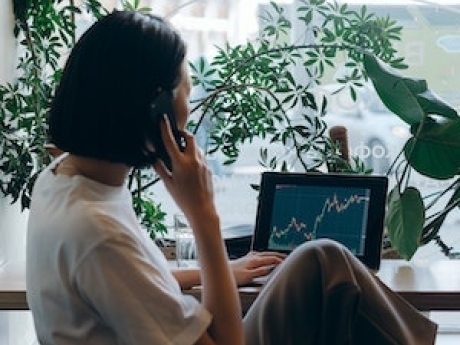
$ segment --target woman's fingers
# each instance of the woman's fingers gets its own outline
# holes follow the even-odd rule
[[[162,140],[164,144],[167,153],[173,162],[174,159],[175,160],[180,152],[180,148],[178,146],[174,137],[169,119],[166,114],[164,115],[163,116],[163,121],[160,122]]]
[[[157,159],[154,164],[154,169],[163,181],[167,180],[165,179],[171,177],[171,173],[166,167],[163,161],[159,159]]]
[[[193,153],[195,145],[194,142],[194,138],[192,134],[185,131],[180,131],[180,134],[183,140],[183,146],[180,148],[174,136],[169,118],[165,114],[160,124],[161,128],[161,134],[162,138],[165,148],[166,152],[170,158],[172,166],[176,165],[177,160],[181,158],[181,154],[188,153],[194,154]],[[171,176],[171,172],[164,163],[159,158],[154,165],[155,170],[162,179],[164,179]]]
[[[282,258],[275,256],[257,256],[252,260],[252,264],[249,268],[255,268],[263,266],[268,266],[277,265],[283,262],[283,258]]]
[[[253,255],[256,255],[262,257],[267,256],[272,257],[277,257],[281,259],[285,259],[287,256],[287,254],[278,252],[271,251],[257,252],[254,251],[250,253]]]
[[[259,267],[250,271],[250,280],[254,279],[255,278],[263,277],[271,273],[276,266],[262,266],[264,267]]]

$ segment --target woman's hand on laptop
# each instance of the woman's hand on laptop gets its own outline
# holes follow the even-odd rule
[[[230,266],[233,272],[235,280],[238,286],[250,283],[256,278],[266,276],[277,266],[283,261],[286,256],[286,254],[275,252],[256,252],[252,251],[242,257],[230,261]]]
[[[229,261],[229,265],[232,271],[235,280],[238,286],[245,285],[254,282],[254,279],[266,276],[272,272],[275,267],[282,263],[284,258],[288,255],[276,252],[259,252],[251,251],[243,257]],[[172,272],[182,289],[188,289],[201,284],[200,277],[200,270],[198,266],[193,268],[179,269],[172,268]]]

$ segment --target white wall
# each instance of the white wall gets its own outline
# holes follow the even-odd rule
[[[0,196],[0,269],[3,264],[13,261],[25,261],[25,238],[27,214],[21,213],[17,205],[10,205],[10,200]],[[2,1],[0,3],[0,83],[4,83],[13,80],[15,74],[16,54],[16,47],[13,32],[14,19],[12,11],[12,0]],[[30,312],[17,311],[7,312],[0,312],[0,345],[25,345],[36,344],[35,340],[36,339]]]
[[[8,0],[6,1],[2,1],[0,5],[0,83],[11,80],[14,74],[15,47],[15,43],[14,38],[12,32],[14,21],[12,10],[12,1]]]
[[[10,200],[0,196],[0,263],[8,260],[21,261],[25,260],[25,238],[26,214],[21,213],[17,205],[10,205]],[[4,83],[13,80],[15,74],[16,54],[16,47],[13,32],[14,19],[12,11],[12,0],[1,1],[0,16],[0,83]]]

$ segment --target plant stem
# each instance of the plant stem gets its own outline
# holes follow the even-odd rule
[[[430,223],[423,227],[421,240],[422,244],[426,244],[437,237],[439,237],[438,233],[440,228],[448,214],[452,209],[460,205],[460,199],[456,199],[455,201],[451,203],[438,214]]]
[[[441,239],[439,235],[436,235],[433,239],[438,246],[440,247],[442,252],[445,256],[450,257],[453,247],[450,247],[445,244]]]
[[[437,195],[436,198],[429,203],[426,208],[427,210],[434,206],[437,202],[441,198],[449,192],[454,189],[458,188],[458,187],[460,184],[460,178],[459,178],[452,183],[446,188]]]

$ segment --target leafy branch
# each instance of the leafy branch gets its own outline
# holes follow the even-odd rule
[[[193,83],[204,91],[204,96],[192,110],[201,113],[195,125],[195,131],[206,120],[212,141],[207,152],[222,152],[227,158],[224,164],[231,164],[237,159],[241,145],[257,137],[268,138],[270,143],[281,142],[286,148],[286,154],[270,157],[267,148],[261,150],[260,163],[271,169],[291,169],[296,165],[305,171],[315,169],[326,161],[339,159],[336,145],[327,139],[326,126],[322,118],[327,108],[327,99],[317,99],[315,88],[325,80],[332,81],[327,71],[336,69],[336,63],[343,63],[347,71],[336,80],[349,88],[352,98],[356,99],[355,88],[361,86],[367,77],[362,65],[364,53],[369,50],[396,68],[405,68],[402,58],[396,57],[392,42],[399,39],[401,28],[388,18],[379,18],[368,12],[365,6],[354,12],[344,4],[322,1],[303,1],[301,6],[296,8],[298,20],[305,26],[305,32],[311,32],[310,43],[299,42],[291,43],[290,38],[293,25],[292,20],[286,17],[284,8],[272,2],[270,10],[261,15],[266,24],[257,40],[239,45],[221,47],[212,61],[208,63],[204,58],[192,65]],[[357,162],[357,172],[364,172],[363,166]],[[353,171],[353,167],[348,166],[348,171]]]

